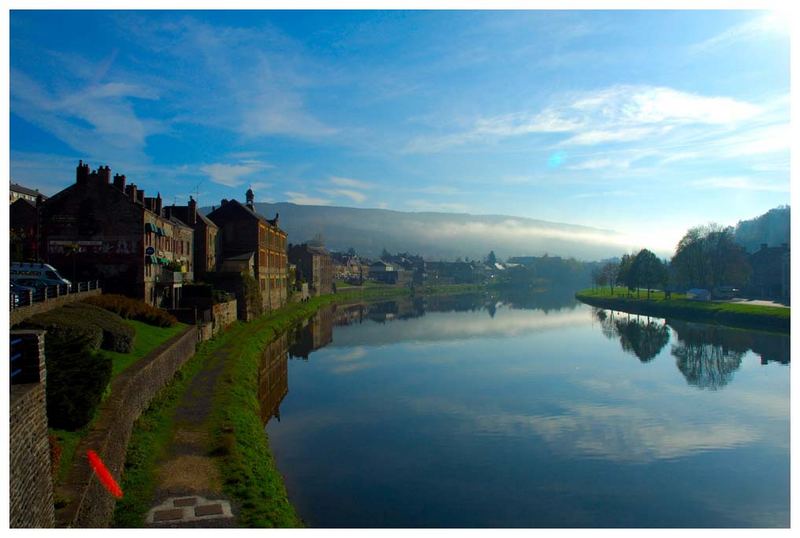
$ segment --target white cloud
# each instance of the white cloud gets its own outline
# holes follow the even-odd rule
[[[788,180],[782,184],[778,184],[748,177],[738,176],[733,177],[716,177],[699,180],[690,183],[693,187],[704,189],[726,189],[752,191],[783,192],[790,192],[790,186]]]
[[[706,126],[734,127],[761,114],[764,110],[758,105],[722,96],[706,96],[680,91],[672,88],[641,85],[618,85],[595,91],[574,94],[563,102],[550,104],[538,111],[475,118],[467,129],[440,135],[423,135],[412,138],[404,148],[407,153],[431,153],[471,143],[485,144],[506,138],[535,134],[572,134],[561,145],[593,145],[611,142],[634,142],[646,139],[659,139],[679,128]]]
[[[363,181],[345,177],[331,176],[330,181],[333,184],[338,186],[355,188],[366,189],[371,189],[375,186],[373,184]]]
[[[322,198],[306,195],[308,194],[296,192],[288,191],[285,194],[289,202],[302,205],[331,205],[331,200]]]
[[[344,189],[320,189],[320,191],[331,196],[345,197],[350,199],[358,203],[363,203],[367,198],[367,196],[360,192],[352,190]]]
[[[243,178],[269,166],[264,163],[251,161],[243,163],[235,164],[215,163],[202,166],[199,169],[206,174],[214,182],[229,187],[236,187],[242,185],[244,182]]]
[[[697,53],[707,52],[739,42],[749,40],[782,37],[789,37],[789,25],[788,20],[784,18],[785,13],[769,12],[750,20],[731,27],[724,31],[701,42],[695,44],[690,47],[690,51]]]

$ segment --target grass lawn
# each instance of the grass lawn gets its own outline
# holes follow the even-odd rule
[[[185,330],[187,325],[182,323],[178,323],[171,327],[162,328],[146,324],[139,321],[127,319],[123,321],[134,328],[136,332],[133,349],[130,353],[121,353],[104,350],[100,350],[101,354],[112,359],[112,380],[126,369],[144,357],[159,346]]]
[[[714,323],[758,330],[788,332],[790,323],[790,308],[722,302],[689,300],[682,294],[673,293],[670,299],[666,299],[662,291],[653,291],[648,301],[646,290],[640,290],[638,299],[635,294],[629,296],[627,288],[615,288],[613,295],[609,288],[587,289],[576,293],[576,298],[584,302],[595,306],[663,317],[673,317],[695,321]]]

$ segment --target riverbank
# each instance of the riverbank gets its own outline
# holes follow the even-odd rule
[[[684,295],[674,294],[672,298],[665,298],[663,292],[651,292],[651,298],[647,300],[646,291],[641,291],[641,297],[629,296],[626,289],[618,287],[613,295],[609,288],[581,290],[574,295],[577,299],[592,306],[657,317],[668,317],[700,322],[717,324],[749,329],[788,333],[790,329],[790,308],[710,301],[698,301],[686,299]]]
[[[219,479],[207,481],[202,485],[212,493],[230,499],[235,507],[237,527],[298,527],[303,525],[288,500],[282,478],[275,466],[260,417],[257,396],[258,369],[265,347],[278,336],[322,307],[331,304],[406,296],[412,294],[409,288],[377,287],[312,298],[305,303],[292,303],[248,323],[237,322],[213,339],[203,344],[174,379],[153,401],[134,428],[122,481],[124,496],[117,504],[113,525],[119,527],[143,526],[146,513],[154,504],[154,497],[167,479],[175,481],[175,474],[191,473],[169,463],[174,460],[171,447],[187,437],[185,425],[180,424],[181,408],[192,405],[194,418],[200,417],[200,424],[194,425],[192,433],[202,440],[196,448],[197,457],[210,467]],[[198,379],[204,376],[202,392],[197,390]],[[198,397],[208,404],[197,404]]]

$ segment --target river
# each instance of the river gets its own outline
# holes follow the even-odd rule
[[[262,416],[276,462],[300,516],[311,527],[787,527],[789,523],[789,336],[741,330],[599,310],[577,302],[567,293],[520,297],[467,296],[422,298],[328,308],[266,349],[260,377]]]

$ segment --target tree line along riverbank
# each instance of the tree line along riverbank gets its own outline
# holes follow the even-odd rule
[[[641,297],[631,295],[626,288],[619,288],[612,293],[610,288],[583,289],[575,294],[576,299],[592,306],[638,314],[665,318],[669,317],[692,321],[717,324],[748,329],[788,333],[790,329],[790,308],[725,302],[689,300],[684,295],[674,293],[667,299],[662,291],[651,291],[649,300],[644,292]]]
[[[200,345],[197,352],[153,401],[137,422],[130,440],[122,482],[124,496],[117,504],[114,516],[114,527],[139,527],[144,525],[146,512],[153,506],[153,497],[165,470],[159,469],[168,453],[176,429],[175,418],[179,406],[188,398],[192,382],[202,373],[218,369],[213,387],[204,397],[209,399],[210,411],[204,419],[203,427],[207,434],[206,454],[220,478],[218,493],[234,502],[237,527],[299,527],[304,525],[289,501],[282,478],[275,465],[260,416],[258,397],[258,368],[265,348],[279,336],[326,305],[358,301],[388,299],[413,294],[409,288],[382,287],[342,291],[336,294],[310,298],[308,302],[292,303],[249,322],[237,322],[213,339]],[[471,286],[441,286],[424,290],[425,294],[446,294],[479,291]],[[418,295],[422,288],[413,291]]]

